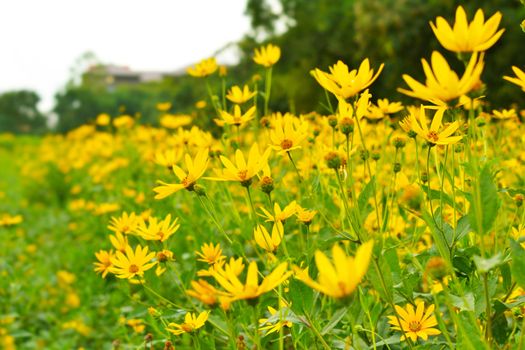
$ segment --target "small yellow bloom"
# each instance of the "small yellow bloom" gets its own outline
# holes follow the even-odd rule
[[[134,118],[128,115],[123,115],[114,119],[113,122],[114,127],[118,129],[127,129],[132,128],[135,122]]]
[[[114,253],[110,249],[110,251],[101,250],[97,252],[96,251],[95,255],[98,261],[99,262],[94,262],[95,267],[94,271],[98,272],[96,273],[101,273],[103,278],[105,278],[110,270],[112,266],[112,262],[111,262],[114,257]]]
[[[160,125],[165,128],[170,129],[176,129],[182,126],[189,125],[192,121],[192,117],[188,115],[180,115],[168,114],[164,114],[160,119]]]
[[[242,104],[246,102],[252,98],[256,95],[256,91],[250,91],[250,89],[248,85],[244,85],[243,89],[236,85],[231,88],[228,92],[226,96],[227,99],[236,104]]]
[[[205,243],[201,248],[201,252],[195,252],[200,258],[196,260],[200,261],[205,262],[211,265],[215,264],[225,259],[226,257],[222,255],[222,250],[218,242],[214,247],[213,243]]]
[[[296,277],[310,287],[334,298],[341,298],[350,295],[356,288],[368,270],[369,263],[372,255],[373,241],[368,241],[358,248],[355,258],[351,256],[347,256],[343,249],[337,244],[333,245],[332,252],[333,264],[322,251],[317,250],[315,254],[315,260],[319,273],[318,282],[314,281],[308,274],[308,268],[302,270],[296,267]]]
[[[205,77],[210,75],[214,73],[218,68],[217,62],[216,62],[215,58],[210,58],[202,60],[193,67],[189,67],[187,70],[188,74],[194,77]]]
[[[155,257],[155,253],[153,252],[148,253],[148,247],[142,247],[138,244],[134,252],[130,246],[126,247],[125,255],[119,251],[117,252],[115,257],[111,260],[113,267],[109,270],[119,278],[125,278],[130,279],[138,276],[142,277],[145,272],[154,266],[157,262],[149,262]]]
[[[458,98],[466,94],[471,91],[480,84],[480,77],[484,67],[483,54],[473,53],[461,79],[458,76],[451,68],[443,56],[438,51],[433,51],[431,58],[431,67],[425,59],[421,59],[426,78],[426,86],[420,83],[408,75],[403,75],[403,79],[412,90],[398,88],[398,91],[409,96],[417,98],[431,102],[437,105],[445,105],[450,101]]]
[[[160,186],[158,186],[153,189],[156,193],[155,199],[162,199],[182,189],[186,189],[192,192],[196,182],[204,173],[206,171],[209,159],[207,150],[202,149],[197,154],[193,160],[189,154],[185,154],[185,160],[187,171],[186,172],[176,165],[172,165],[173,171],[180,181],[180,183],[172,184],[159,181]]]
[[[284,116],[276,118],[274,127],[270,132],[271,147],[275,150],[284,155],[286,153],[296,149],[301,148],[300,144],[306,139],[308,124],[289,114],[285,114]]]
[[[282,308],[278,310],[268,305],[268,311],[270,315],[270,318],[263,318],[258,320],[260,325],[259,330],[266,331],[265,336],[266,336],[272,333],[280,331],[284,327],[288,327],[288,328],[292,327],[292,322],[286,318],[290,315],[290,309],[286,307],[287,308]],[[278,317],[274,322],[269,320],[276,318],[274,317]]]
[[[437,17],[436,24],[430,22],[431,27],[438,40],[444,48],[450,51],[457,52],[476,52],[485,51],[494,45],[501,36],[505,29],[497,30],[502,17],[501,13],[497,12],[489,19],[485,23],[484,18],[484,14],[482,10],[478,8],[473,20],[469,25],[465,11],[461,5],[456,10],[455,22],[453,27],[442,17]]]
[[[133,212],[129,214],[127,212],[123,212],[120,217],[116,218],[117,217],[111,217],[110,225],[108,225],[108,229],[114,232],[119,232],[123,234],[129,234],[133,232],[137,227],[139,222],[139,218]]]
[[[314,217],[317,213],[317,211],[315,210],[310,210],[300,207],[302,206],[297,205],[297,207],[296,216],[299,221],[306,225],[310,225]]]
[[[519,118],[515,109],[502,109],[501,111],[495,110],[493,110],[493,118],[501,120],[515,119]]]
[[[121,252],[125,252],[125,251],[128,246],[128,238],[119,231],[115,231],[115,235],[110,235],[109,238],[111,243],[116,250]]]
[[[250,108],[242,115],[241,109],[239,105],[235,105],[233,114],[228,113],[227,111],[221,110],[220,115],[223,123],[225,124],[239,126],[243,125],[254,118],[255,116],[256,107],[254,105]]]
[[[272,290],[289,278],[292,273],[291,271],[287,271],[288,262],[284,262],[279,265],[267,276],[263,280],[261,284],[259,284],[259,273],[256,261],[254,261],[249,265],[245,284],[241,283],[238,277],[231,271],[220,268],[215,272],[213,276],[220,285],[225,289],[227,294],[231,297],[231,301],[249,299],[253,299]]]
[[[262,171],[267,164],[271,150],[269,148],[261,154],[257,143],[254,143],[249,152],[248,157],[246,160],[241,150],[237,149],[235,155],[235,164],[227,158],[221,155],[220,159],[224,167],[219,178],[210,178],[211,180],[222,181],[238,181],[244,186],[248,186],[252,183],[252,178]]]
[[[516,76],[517,77],[504,76],[503,78],[508,81],[519,86],[525,93],[525,72],[515,66],[512,67],[512,68]]]
[[[166,330],[176,335],[179,335],[183,333],[190,333],[202,327],[203,327],[209,316],[210,311],[204,311],[197,316],[193,313],[188,312],[185,316],[184,323],[180,324],[173,323],[169,323]]]
[[[265,220],[266,222],[270,222],[274,221],[283,222],[287,219],[292,216],[297,212],[298,206],[296,201],[292,201],[285,207],[282,210],[280,206],[276,201],[274,204],[274,209],[272,214],[263,207],[261,207],[262,214],[258,214],[267,220]]]
[[[102,113],[98,115],[96,119],[96,124],[100,126],[106,126],[110,124],[111,117],[107,114],[106,113]]]
[[[271,237],[267,230],[264,226],[259,224],[254,230],[254,238],[257,244],[262,248],[268,252],[273,252],[277,249],[280,244],[284,234],[284,229],[283,225],[279,220],[273,225]]]
[[[425,312],[424,302],[418,301],[415,312],[413,306],[408,303],[405,309],[397,305],[395,307],[397,313],[400,319],[399,322],[396,316],[388,316],[390,324],[393,326],[392,329],[401,331],[405,334],[401,336],[402,341],[408,338],[415,342],[419,336],[424,340],[427,340],[429,335],[437,335],[441,333],[438,329],[432,328],[437,325],[437,321],[433,313],[435,307],[432,303]]]
[[[200,100],[195,103],[195,107],[198,109],[202,109],[206,108],[207,104],[208,103],[204,100]]]
[[[330,73],[323,72],[317,68],[311,72],[313,76],[322,87],[337,96],[346,99],[355,95],[370,86],[377,78],[381,72],[384,66],[382,63],[374,76],[374,70],[370,68],[369,60],[365,59],[361,64],[359,68],[349,71],[348,66],[340,60],[333,66],[329,67]]]
[[[272,66],[279,61],[281,55],[281,51],[279,47],[271,44],[269,44],[265,47],[261,47],[255,50],[253,59],[255,63],[263,66],[268,68]]]
[[[199,300],[203,303],[207,305],[214,305],[218,300],[219,291],[212,285],[202,279],[197,280],[199,281],[191,281],[191,285],[193,289],[187,290],[185,293]]]
[[[22,222],[23,221],[23,217],[20,215],[10,216],[12,215],[6,214],[2,214],[4,215],[0,216],[0,227],[5,226],[10,226],[18,224]]]
[[[416,119],[416,115],[412,112],[409,116],[410,120],[410,125],[415,132],[421,137],[431,144],[445,145],[459,142],[462,138],[462,136],[451,136],[459,127],[459,123],[455,121],[447,126],[444,130],[440,131],[445,110],[445,108],[439,108],[436,112],[432,121],[429,129],[427,125],[426,109],[423,105],[419,110],[418,116],[419,120]]]
[[[165,112],[171,109],[172,105],[172,103],[170,102],[160,102],[162,103],[157,103],[156,106],[157,110],[162,111],[160,112]]]
[[[168,214],[164,220],[159,220],[154,217],[150,217],[147,221],[147,225],[145,221],[141,221],[137,229],[137,234],[146,240],[154,240],[163,242],[167,240],[170,236],[177,232],[180,227],[178,223],[178,218],[175,218],[172,223],[171,218],[171,214]]]

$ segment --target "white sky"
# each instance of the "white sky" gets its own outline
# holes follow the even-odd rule
[[[152,0],[148,1],[130,0],[0,0],[0,93],[9,90],[26,88],[37,91],[42,99],[40,106],[44,112],[50,110],[54,103],[54,93],[63,87],[70,76],[70,69],[78,58],[87,51],[93,52],[102,62],[128,66],[137,70],[176,70],[210,56],[218,49],[230,42],[240,39],[249,29],[249,20],[244,14],[245,0]]]

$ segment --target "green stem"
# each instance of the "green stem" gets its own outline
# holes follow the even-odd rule
[[[302,183],[302,176],[301,176],[299,171],[292,157],[290,152],[288,151],[286,152],[295,170],[297,174],[299,183]]]
[[[271,91],[272,75],[272,67],[268,67],[266,71],[265,88],[265,93],[264,112],[264,116],[268,116],[268,109]]]

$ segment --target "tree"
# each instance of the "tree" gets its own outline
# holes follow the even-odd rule
[[[43,114],[39,111],[37,105],[40,99],[37,93],[27,90],[21,90],[17,91],[11,91],[0,95],[0,132],[23,133],[38,133],[46,130],[46,119]]]

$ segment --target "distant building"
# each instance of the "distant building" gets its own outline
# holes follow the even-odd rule
[[[105,86],[110,90],[119,85],[128,85],[144,83],[156,81],[160,81],[167,77],[177,77],[185,74],[185,70],[181,70],[169,72],[155,71],[135,71],[126,66],[108,65],[104,65],[100,64],[89,67],[82,77],[82,83],[92,85],[101,85]]]

